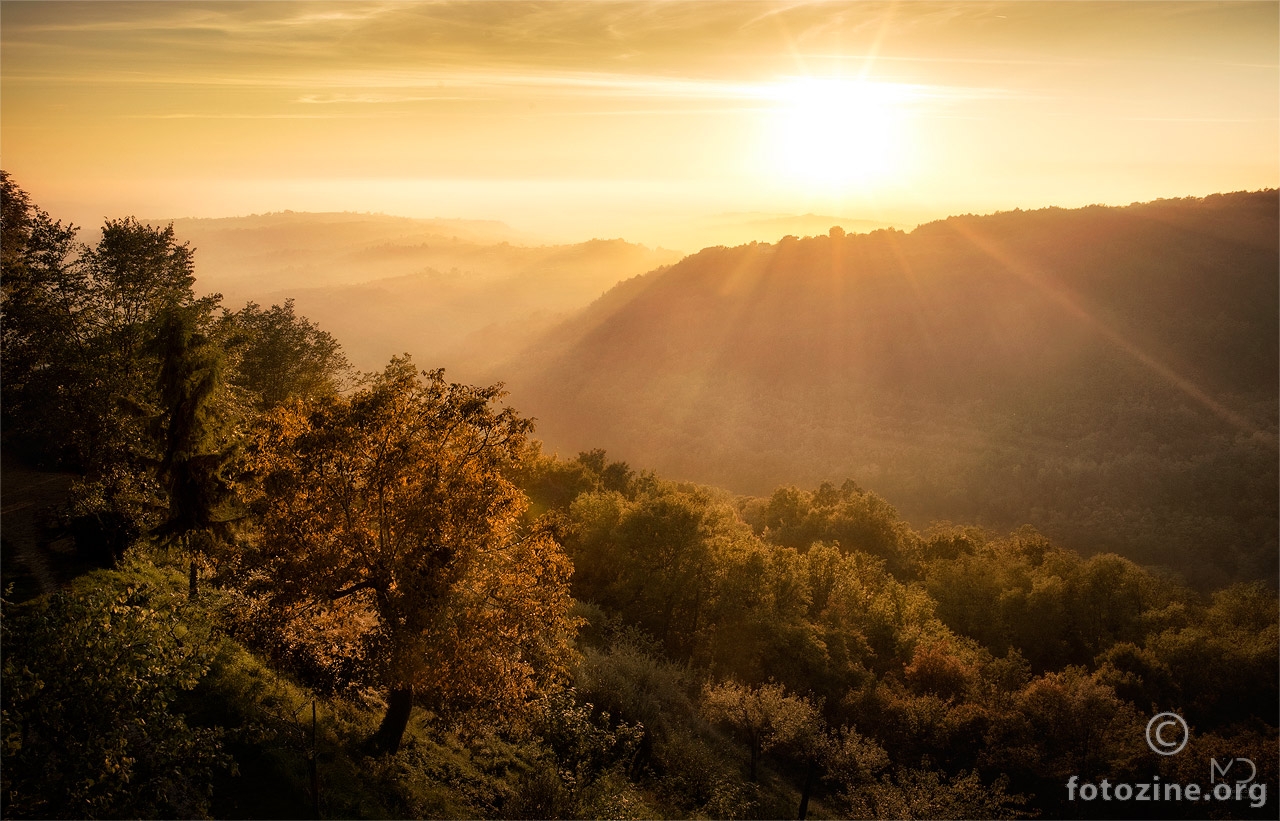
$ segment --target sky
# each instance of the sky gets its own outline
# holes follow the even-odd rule
[[[492,219],[559,241],[618,236],[657,244],[689,241],[682,228],[725,214],[828,214],[909,225],[955,213],[1138,201],[1280,186],[1280,3],[1110,2],[468,2],[36,3],[0,1],[0,162],[46,211],[87,226],[128,214],[146,218],[241,215],[274,211],[375,211],[409,216]]]

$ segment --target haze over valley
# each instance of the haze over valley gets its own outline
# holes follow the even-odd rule
[[[293,299],[298,311],[337,336],[355,367],[368,371],[379,370],[391,356],[413,351],[473,379],[481,368],[514,355],[528,339],[596,299],[618,281],[679,259],[680,253],[614,240],[595,240],[572,245],[545,245],[498,222],[425,220],[352,213],[317,214],[288,212],[239,218],[152,221],[172,225],[200,253],[199,291],[222,294],[228,307],[252,301],[267,305]]]

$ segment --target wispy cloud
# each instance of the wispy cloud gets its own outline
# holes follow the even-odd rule
[[[6,161],[57,181],[111,173],[123,179],[200,164],[199,174],[283,173],[309,175],[602,179],[611,175],[702,181],[689,187],[720,197],[727,182],[760,191],[761,206],[799,191],[771,170],[780,151],[770,137],[792,112],[796,80],[835,84],[862,80],[880,87],[910,122],[924,185],[907,180],[893,195],[967,202],[972,192],[1017,203],[1054,202],[1080,191],[1143,184],[1125,200],[1275,179],[1276,47],[1274,8],[1262,3],[1141,3],[803,2],[799,0],[484,2],[214,2],[5,3],[1,47]]]
[[[10,74],[9,80],[45,83],[81,83],[114,87],[151,86],[276,90],[295,92],[282,102],[306,105],[384,105],[494,99],[501,96],[601,99],[634,99],[736,103],[746,101],[767,102],[777,99],[781,90],[796,77],[784,75],[752,82],[606,72],[512,72],[484,69],[460,71],[403,68],[388,70],[369,69],[231,76],[204,73],[161,75],[132,71],[103,72],[88,78],[67,74]],[[1014,94],[1009,90],[990,87],[911,83],[879,83],[894,89],[898,97],[916,101],[949,101],[1011,98]]]
[[[170,112],[166,113],[156,113],[122,114],[116,115],[116,119],[147,120],[315,120],[354,119],[353,115],[347,114],[261,113],[186,112],[185,112]],[[363,115],[369,119],[383,119],[387,115],[379,113]]]
[[[315,93],[302,95],[292,102],[311,105],[350,104],[359,104],[380,105],[406,103],[468,100],[474,98],[455,95],[416,95],[375,93],[353,94],[322,94]]]
[[[1259,123],[1280,122],[1280,117],[1275,116],[1265,117],[1242,117],[1238,118],[1224,117],[1178,116],[1167,116],[1165,117],[1124,117],[1119,119],[1130,122],[1153,122],[1186,123]]]

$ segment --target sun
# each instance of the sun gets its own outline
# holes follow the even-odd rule
[[[774,172],[794,185],[816,190],[878,187],[894,180],[904,171],[909,88],[892,84],[837,78],[799,78],[772,85],[769,96],[777,102],[770,110],[771,128],[770,151]]]

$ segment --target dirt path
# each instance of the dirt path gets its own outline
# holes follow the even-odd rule
[[[57,507],[67,499],[69,489],[76,476],[72,474],[32,470],[5,455],[0,466],[0,541],[2,545],[4,564],[4,585],[14,584],[14,598],[20,600],[56,590],[70,564],[74,563],[74,546],[69,538],[52,539],[45,531],[44,523]]]

